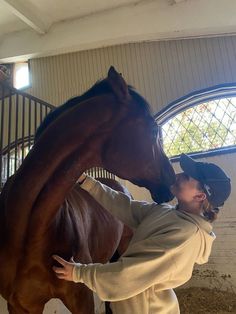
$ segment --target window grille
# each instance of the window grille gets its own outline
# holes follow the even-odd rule
[[[180,106],[178,110],[175,110],[174,117],[173,115],[166,118],[161,122],[162,140],[164,149],[168,157],[175,157],[183,153],[195,153],[218,152],[223,150],[223,149],[236,147],[236,97],[224,97],[222,98],[208,100],[199,104],[190,106],[184,108]],[[171,112],[171,106],[168,111]]]

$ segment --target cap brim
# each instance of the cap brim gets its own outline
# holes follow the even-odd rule
[[[188,175],[193,178],[197,180],[199,180],[199,174],[197,170],[197,162],[195,161],[190,157],[185,154],[181,154],[180,159],[180,165],[183,171]]]

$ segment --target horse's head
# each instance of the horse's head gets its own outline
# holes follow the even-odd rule
[[[119,123],[114,129],[112,135],[107,142],[103,151],[103,161],[104,167],[122,178],[126,179],[141,187],[147,188],[150,192],[153,199],[159,203],[171,200],[173,197],[169,189],[175,180],[175,173],[169,161],[162,148],[159,138],[160,134],[159,129],[155,121],[150,112],[148,103],[132,88],[128,86],[120,74],[117,73],[114,68],[110,68],[108,75],[108,80],[117,98],[125,113]]]
[[[36,148],[41,147],[43,152],[45,146],[54,152],[47,152],[47,156],[55,154],[58,158],[58,162],[54,157],[54,163],[49,165],[55,168],[62,162],[63,158],[69,157],[74,158],[71,154],[78,150],[80,157],[80,162],[78,165],[82,171],[88,168],[82,168],[82,156],[86,159],[88,153],[88,163],[83,164],[84,167],[102,166],[116,175],[120,177],[128,180],[139,186],[146,187],[151,193],[154,200],[158,202],[169,201],[172,197],[169,188],[175,181],[175,175],[170,163],[162,149],[159,139],[159,129],[150,111],[150,108],[146,100],[135,91],[132,87],[128,86],[120,74],[111,66],[107,78],[97,83],[85,93],[82,95],[71,99],[48,115],[38,130],[36,136]],[[77,173],[72,166],[71,171]],[[69,166],[75,163],[68,162]],[[87,143],[89,148],[84,144]]]

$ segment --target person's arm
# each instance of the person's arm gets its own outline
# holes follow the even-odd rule
[[[172,230],[163,237],[159,238],[147,239],[141,242],[141,247],[131,249],[128,255],[122,257],[118,262],[107,264],[89,264],[87,265],[75,264],[73,269],[69,266],[70,279],[63,277],[63,270],[58,270],[60,278],[83,283],[97,294],[102,300],[111,301],[118,301],[132,297],[142,292],[153,285],[158,285],[158,289],[167,289],[171,288],[171,283],[176,277],[179,278],[179,284],[185,282],[192,270],[194,262],[190,262],[185,253],[191,254],[194,249],[191,241],[196,235],[196,228],[185,231],[181,234],[181,230]],[[177,268],[179,263],[182,268]]]
[[[107,210],[119,219],[124,223],[132,228],[136,228],[147,214],[151,210],[155,207],[155,211],[162,207],[155,203],[149,203],[140,201],[136,201],[132,200],[125,194],[121,192],[118,192],[103,184],[89,176],[81,176],[79,184],[85,190],[99,203]]]

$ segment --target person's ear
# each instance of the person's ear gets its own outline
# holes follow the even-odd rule
[[[194,197],[195,201],[201,202],[205,200],[206,198],[206,194],[203,192],[198,192]]]

